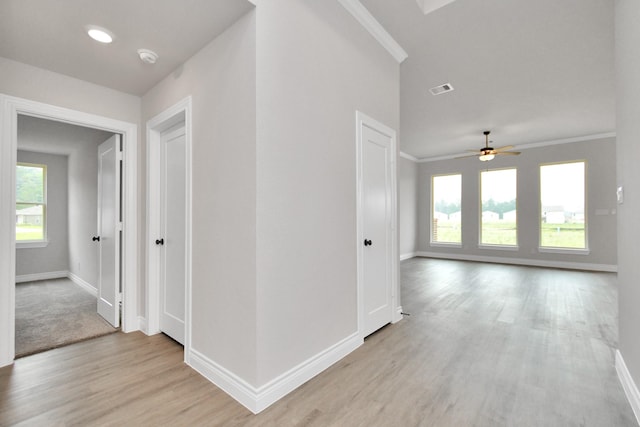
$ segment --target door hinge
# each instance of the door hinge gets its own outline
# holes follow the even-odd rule
[[[118,293],[117,296],[117,303],[121,304],[122,302],[122,293]]]
[[[118,222],[117,225],[117,231],[123,231],[123,222]]]

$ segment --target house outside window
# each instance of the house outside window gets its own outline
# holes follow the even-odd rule
[[[587,236],[586,232],[587,220],[585,213],[585,181],[586,161],[575,161],[565,163],[545,164],[540,166],[540,196],[541,200],[540,229],[540,248],[552,248],[573,250],[578,249],[587,249]]]
[[[46,242],[46,165],[23,163],[18,163],[16,169],[16,243]]]
[[[451,174],[449,175],[438,175],[432,176],[431,224],[431,243],[456,244],[461,244],[461,194],[462,174]]]
[[[480,182],[481,199],[480,238],[480,245],[508,247],[517,247],[518,243],[517,236],[517,169],[506,169],[481,171]]]

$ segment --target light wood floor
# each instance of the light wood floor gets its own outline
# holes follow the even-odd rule
[[[0,425],[41,426],[63,425],[136,426],[148,425],[195,426],[635,426],[634,416],[619,385],[613,365],[617,336],[617,296],[614,275],[416,258],[402,263],[402,299],[405,312],[412,314],[400,323],[388,326],[367,339],[363,346],[256,417],[182,363],[182,348],[162,335],[147,337],[140,333],[111,335],[17,360],[13,366],[0,369]]]

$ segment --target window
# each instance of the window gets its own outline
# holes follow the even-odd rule
[[[568,163],[540,165],[540,188],[541,206],[540,247],[546,248],[586,249],[585,184],[585,161],[577,161]]]
[[[517,246],[517,169],[503,169],[499,170],[482,171],[480,176],[481,186],[481,216],[480,241],[481,245]]]
[[[461,243],[461,174],[432,176],[432,212],[431,243]]]
[[[16,242],[42,242],[46,241],[46,165],[42,165],[22,163],[18,163],[16,171]]]

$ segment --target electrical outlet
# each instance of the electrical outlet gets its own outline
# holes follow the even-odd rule
[[[617,189],[616,193],[617,197],[617,203],[619,204],[623,204],[624,200],[623,186],[619,186]]]

